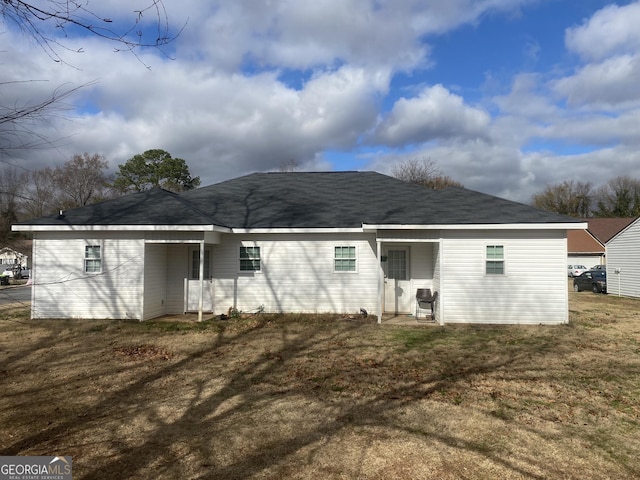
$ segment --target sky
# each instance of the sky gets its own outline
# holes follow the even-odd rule
[[[300,171],[372,170],[388,174],[396,163],[409,159],[430,160],[441,172],[471,189],[525,203],[547,186],[567,180],[590,182],[596,187],[619,175],[640,176],[640,1],[555,0],[164,0],[171,29],[179,36],[165,48],[116,53],[114,44],[69,28],[50,31],[64,47],[55,47],[62,63],[10,23],[0,24],[0,105],[22,105],[42,100],[54,90],[84,86],[64,101],[65,110],[32,125],[33,132],[51,142],[46,148],[14,150],[0,156],[0,162],[30,170],[62,164],[76,153],[104,154],[112,173],[135,154],[159,147],[186,161],[193,176],[200,176],[203,186],[254,172],[275,171],[294,161]],[[110,18],[112,28],[131,25],[132,12],[149,0],[112,0],[87,4],[99,18]],[[139,30],[151,34],[153,12],[146,12]]]

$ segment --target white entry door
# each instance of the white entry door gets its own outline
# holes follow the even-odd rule
[[[388,247],[384,253],[388,260],[384,262],[385,280],[385,312],[390,313],[412,313],[414,306],[415,296],[411,291],[411,285],[409,267],[409,247]]]

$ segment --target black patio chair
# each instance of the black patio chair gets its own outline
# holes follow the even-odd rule
[[[432,293],[431,289],[427,289],[419,288],[416,293],[416,320],[420,321],[419,313],[421,309],[430,309],[431,315],[431,320],[434,321],[435,319],[435,309],[436,303],[438,296],[438,292],[436,291]]]

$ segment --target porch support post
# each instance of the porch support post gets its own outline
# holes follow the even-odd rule
[[[377,239],[376,241],[377,249],[378,273],[378,289],[377,312],[377,323],[381,324],[383,310],[384,288],[384,274],[382,266],[382,244],[381,240]]]
[[[203,312],[204,290],[204,265],[205,247],[204,238],[200,243],[199,268],[199,281],[200,285],[198,311],[198,322],[202,322],[203,318]]]

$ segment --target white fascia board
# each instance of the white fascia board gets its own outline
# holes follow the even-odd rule
[[[232,229],[211,225],[12,225],[12,231],[39,232],[93,231],[196,231],[213,232],[230,233]]]
[[[237,229],[235,228],[230,231],[235,234],[309,234],[332,233],[363,233],[363,228],[264,228],[242,229]]]
[[[465,224],[443,225],[395,225],[385,224],[383,225],[363,224],[363,231],[384,230],[576,230],[587,229],[588,224],[585,222],[581,223],[533,223],[529,224],[525,223],[515,224]]]

